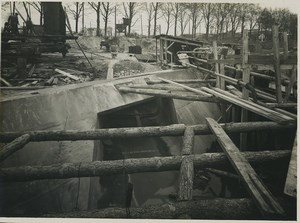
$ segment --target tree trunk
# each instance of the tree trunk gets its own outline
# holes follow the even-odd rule
[[[105,39],[107,36],[107,31],[108,21],[108,17],[106,14],[105,21],[104,34]]]
[[[79,20],[78,16],[75,20],[75,33],[78,33],[78,24]]]
[[[206,38],[208,41],[209,34],[209,30],[210,26],[209,28],[210,24],[209,20],[208,19],[206,26]]]
[[[149,17],[148,22],[148,39],[150,37],[151,33],[151,20]]]
[[[97,25],[96,36],[100,36],[100,8],[98,4],[97,12],[97,21],[96,19]],[[101,3],[97,3],[99,4]]]
[[[153,31],[154,38],[156,36],[156,32],[157,20],[158,6],[159,3],[157,3],[159,2],[155,3],[154,14],[154,33]]]
[[[0,172],[0,177],[4,182],[13,181],[26,181],[46,179],[62,179],[78,177],[96,177],[110,175],[123,174],[125,169],[127,174],[146,172],[158,172],[175,170],[179,170],[183,159],[185,156],[172,156],[168,157],[160,157],[142,158],[106,161],[100,161],[72,163],[55,164],[48,166],[22,166],[18,167],[2,168]],[[284,150],[278,150],[274,151],[250,152],[240,152],[252,165],[265,163],[275,162],[279,165],[280,162],[287,162],[292,151]],[[209,167],[218,168],[231,166],[225,153],[205,153],[198,155],[190,155],[191,158],[195,167],[200,169]]]

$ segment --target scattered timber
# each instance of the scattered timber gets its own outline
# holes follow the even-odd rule
[[[30,136],[27,134],[23,134],[25,135],[20,136],[10,143],[6,145],[2,148],[0,150],[0,162],[4,160],[12,154],[21,149],[30,141]]]
[[[0,77],[0,81],[2,82],[7,86],[11,87],[12,85],[2,77]]]
[[[77,81],[77,80],[81,79],[79,77],[72,75],[64,71],[57,69],[53,70],[59,73],[72,79]]]
[[[157,172],[173,170],[179,170],[184,156],[172,156],[168,157],[155,157],[147,158],[129,159],[109,161],[101,161],[73,163],[56,164],[48,166],[26,166],[6,168],[0,168],[0,177],[5,181],[26,181],[46,179],[61,179],[79,177],[89,177],[109,175],[120,174],[125,172],[129,174],[133,173],[150,172]],[[252,164],[276,162],[276,163],[283,162],[288,162],[291,152],[286,150],[277,150],[275,151],[249,152],[242,152],[241,154]],[[215,168],[222,167],[229,165],[228,159],[224,153],[205,153],[198,155],[189,155],[192,159],[195,168],[207,168],[211,167]]]
[[[282,124],[286,124],[290,122],[295,122],[295,119],[279,113],[270,109],[257,104],[252,102],[238,97],[223,90],[215,88],[214,89],[210,89],[205,87],[202,87],[203,90],[215,96],[239,106],[250,111],[269,119],[279,123]]]
[[[264,216],[281,215],[285,214],[283,209],[276,199],[265,186],[262,182],[259,177],[249,163],[222,128],[216,121],[210,118],[205,118],[217,139],[221,147],[226,154],[231,163],[239,175],[243,180],[248,191],[254,200],[258,208]]]
[[[16,132],[10,132],[0,133],[0,141],[5,143],[10,142],[24,134],[30,134],[30,141],[36,142],[45,141],[65,141],[88,140],[96,140],[108,138],[119,138],[142,137],[165,136],[183,136],[186,126],[183,124],[174,124],[176,125],[165,126],[143,127],[126,128],[122,128],[114,129],[116,128],[106,129],[98,129],[91,131],[65,130],[66,131],[56,130],[52,130],[48,131],[42,130],[38,131]],[[277,130],[296,129],[296,123],[292,123],[285,125],[281,125],[277,123],[273,122],[246,122],[242,123],[232,123],[220,124],[225,131],[229,133],[247,132],[256,131],[265,131],[270,130],[274,131]],[[201,124],[199,125],[192,125],[195,135],[207,135],[212,134],[207,124]]]

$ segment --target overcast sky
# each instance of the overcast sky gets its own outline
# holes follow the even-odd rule
[[[217,0],[213,1],[213,2],[219,3],[223,2],[238,3],[259,3],[260,6],[274,9],[277,8],[288,8],[291,12],[299,14],[300,6],[300,1],[296,0],[254,0],[250,1],[242,0],[237,1],[235,0]],[[143,29],[143,34],[147,36],[147,15],[144,13],[140,13],[135,16],[134,21],[138,20],[132,30],[140,34]],[[91,9],[86,1],[85,2],[86,7],[85,12],[85,27],[96,27],[96,15],[95,11]],[[118,0],[119,5],[117,11],[117,23],[121,23],[124,16],[122,3]],[[2,28],[4,23],[7,19],[10,12],[8,7],[6,10],[4,9],[1,10],[1,20]],[[32,7],[31,9],[32,19],[35,24],[39,24],[39,15]],[[114,28],[115,18],[114,11],[109,18],[108,26]],[[161,25],[162,33],[164,33],[166,28],[164,19],[160,18],[156,24]],[[17,7],[24,18],[26,14],[22,5]],[[69,17],[73,31],[75,28],[74,20],[69,13]],[[63,5],[67,7],[69,4],[72,8],[73,1],[63,1]],[[204,32],[204,24],[202,24],[196,32]],[[174,26],[171,26],[169,34],[173,35]],[[186,28],[185,33],[189,33],[189,24]],[[102,17],[100,26],[103,28],[104,24]],[[80,18],[79,25],[79,31],[82,26],[81,20]],[[194,2],[190,0],[186,1],[182,0],[182,2]],[[212,1],[200,1],[203,2],[212,2]],[[21,18],[18,19],[22,22]],[[111,1],[114,3],[117,1]],[[145,2],[143,1],[137,1],[140,2]],[[150,32],[153,33],[153,31]]]

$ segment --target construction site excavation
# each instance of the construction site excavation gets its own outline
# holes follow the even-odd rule
[[[0,145],[0,219],[37,217],[42,218],[192,219],[205,220],[266,220],[297,221],[297,15],[290,9],[249,3],[171,2],[45,2],[1,1]]]

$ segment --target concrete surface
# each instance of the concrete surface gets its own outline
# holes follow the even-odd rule
[[[183,70],[163,71],[152,74],[144,74],[129,78],[120,78],[116,80],[105,80],[60,87],[23,93],[10,97],[0,98],[1,111],[0,124],[2,132],[15,131],[46,130],[90,130],[95,129],[99,126],[97,114],[106,111],[131,105],[140,102],[150,97],[130,93],[122,94],[115,88],[113,84],[136,83],[145,83],[144,77],[152,78],[156,75],[162,77],[172,79],[187,79],[199,77],[195,72],[187,72]],[[26,215],[33,216],[40,213],[72,211],[77,209],[84,210],[88,209],[89,205],[90,189],[90,178],[84,178],[78,179],[74,178],[63,180],[45,180],[4,184],[2,188],[5,212],[22,216]],[[0,167],[9,167],[27,165],[45,165],[69,162],[88,162],[93,160],[95,146],[97,143],[93,141],[66,142],[60,142],[30,143],[3,162]],[[179,123],[190,124],[199,124],[205,122],[204,117],[219,118],[219,111],[215,104],[196,102],[186,102],[178,100],[174,100],[177,119]],[[204,137],[198,136],[194,147],[196,153],[204,152],[210,145],[212,138],[208,136]],[[171,143],[171,138],[164,141]],[[174,150],[173,154],[181,152]],[[159,195],[160,191],[154,192]],[[166,183],[166,187],[171,186]]]

